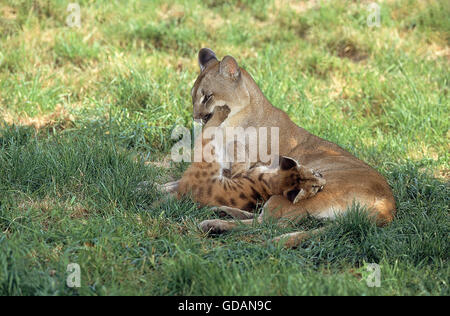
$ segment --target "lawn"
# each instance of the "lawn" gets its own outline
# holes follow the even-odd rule
[[[380,26],[368,27],[369,1],[210,0],[196,1],[80,1],[80,27],[67,25],[69,1],[0,0],[0,295],[450,295],[449,128],[450,1],[379,0]],[[211,239],[197,229],[198,222],[214,217],[208,208],[200,208],[188,199],[154,204],[164,196],[152,185],[137,192],[139,182],[162,183],[180,177],[187,164],[170,162],[171,132],[176,125],[192,127],[191,87],[198,73],[197,52],[202,47],[211,47],[220,58],[230,54],[252,75],[271,103],[287,112],[296,123],[315,134],[336,143],[374,167],[388,179],[397,201],[397,216],[391,225],[378,229],[358,206],[332,223],[309,218],[294,229],[327,227],[324,234],[291,251],[263,242],[290,230],[268,223]],[[67,287],[69,263],[80,265],[81,287]],[[378,263],[381,277],[379,288],[368,286],[368,265]]]

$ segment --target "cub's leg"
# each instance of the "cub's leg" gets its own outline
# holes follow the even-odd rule
[[[235,219],[251,219],[255,217],[255,213],[248,212],[243,210],[231,207],[225,206],[221,206],[219,207],[214,207],[213,206],[212,211],[222,217],[229,216],[230,216]]]

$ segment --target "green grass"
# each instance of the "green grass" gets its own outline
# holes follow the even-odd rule
[[[0,295],[313,295],[449,295],[450,270],[449,163],[449,86],[450,30],[448,1],[382,1],[380,28],[366,27],[367,3],[356,1],[338,1],[302,4],[286,0],[260,1],[79,1],[82,12],[81,29],[65,26],[67,1],[15,0],[0,3]],[[180,176],[186,164],[153,163],[166,160],[174,141],[169,138],[174,125],[192,126],[190,89],[198,73],[196,54],[204,45],[215,50],[218,56],[233,55],[253,76],[273,105],[285,110],[296,123],[319,136],[339,144],[380,171],[392,186],[399,210],[393,224],[381,229],[373,225],[358,206],[334,223],[308,219],[295,229],[328,228],[320,239],[312,239],[295,251],[263,246],[263,241],[293,229],[280,229],[272,222],[215,238],[205,237],[195,226],[202,220],[214,217],[207,208],[199,208],[190,201],[168,201],[155,208],[152,204],[163,197],[154,187],[135,191],[141,181],[161,183]],[[81,267],[82,288],[72,289],[66,286],[68,263],[78,263]],[[368,287],[365,281],[369,262],[381,265],[381,288]]]

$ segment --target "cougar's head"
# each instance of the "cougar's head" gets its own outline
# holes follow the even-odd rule
[[[217,58],[214,52],[207,48],[202,48],[199,52],[198,57],[198,61],[201,71],[191,91],[193,106],[194,120],[200,120],[205,124],[212,116],[213,111],[216,106],[227,105],[231,111],[229,117],[233,115],[249,104],[250,97],[241,74],[241,70],[234,58],[230,56],[225,56],[220,62]]]

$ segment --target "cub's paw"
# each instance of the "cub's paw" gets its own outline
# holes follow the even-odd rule
[[[199,225],[199,229],[205,233],[212,234],[221,234],[227,231],[228,231],[233,227],[231,227],[229,222],[222,220],[215,219],[213,220],[206,220],[200,223]]]
[[[213,117],[214,117],[218,118],[216,119],[222,122],[223,121],[227,118],[231,111],[229,107],[226,105],[222,105],[224,106],[216,106],[214,109],[213,113]]]

